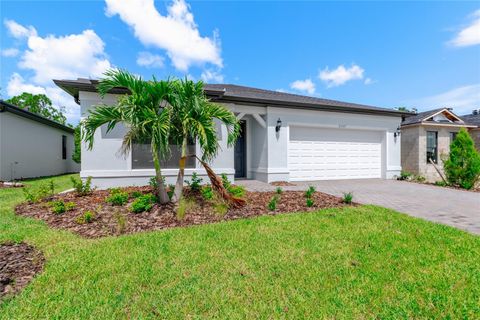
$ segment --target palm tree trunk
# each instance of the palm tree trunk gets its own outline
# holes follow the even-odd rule
[[[172,198],[172,202],[177,202],[181,199],[183,192],[184,174],[187,155],[186,154],[187,145],[188,141],[186,137],[183,140],[181,150],[181,157],[179,163],[179,170],[175,187],[174,191],[174,195]]]
[[[158,201],[162,204],[168,203],[170,200],[168,195],[162,178],[160,162],[158,152],[154,146],[152,149],[153,161],[156,175],[157,189],[156,191],[157,195]]]

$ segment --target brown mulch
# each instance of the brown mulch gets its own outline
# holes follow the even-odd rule
[[[30,245],[23,243],[5,243],[0,245],[0,300],[5,297],[18,293],[22,289],[32,280],[34,276],[42,271],[45,259],[42,253]]]
[[[274,182],[271,182],[270,185],[275,186],[296,186],[296,184],[290,182],[284,181],[278,181]]]
[[[276,192],[247,192],[245,196],[247,203],[243,208],[229,208],[226,213],[222,213],[217,210],[218,202],[206,201],[199,194],[191,192],[187,187],[185,191],[185,198],[191,199],[189,208],[183,219],[177,218],[174,204],[155,205],[150,212],[134,213],[129,211],[130,203],[135,199],[129,199],[129,203],[124,206],[113,206],[104,202],[109,193],[105,190],[95,191],[91,194],[83,197],[78,197],[72,192],[57,195],[40,203],[34,204],[23,203],[15,208],[17,214],[43,220],[50,226],[59,229],[66,229],[88,238],[95,238],[114,235],[129,234],[144,231],[155,230],[192,225],[196,225],[263,215],[273,215],[281,213],[314,211],[325,208],[345,206],[340,198],[319,192],[313,195],[314,205],[307,208],[304,192],[296,191],[285,191],[281,194],[275,211],[269,211],[266,206]],[[62,200],[76,203],[76,208],[59,215],[52,213],[47,202],[54,200]],[[90,223],[78,223],[78,218],[87,210],[95,211],[95,219]],[[137,191],[144,193],[151,192],[150,187],[130,187],[123,190],[130,192]]]

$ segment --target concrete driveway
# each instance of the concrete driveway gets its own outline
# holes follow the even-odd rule
[[[480,193],[452,189],[401,181],[374,179],[365,179],[363,180],[341,180],[306,182],[295,182],[296,186],[284,187],[284,190],[304,190],[312,184],[319,191],[338,196],[342,196],[344,192],[353,192],[355,202],[366,204],[373,204],[393,209],[413,216],[459,228],[480,235]],[[244,180],[237,182],[251,190],[264,191],[276,190],[274,186],[253,180]]]

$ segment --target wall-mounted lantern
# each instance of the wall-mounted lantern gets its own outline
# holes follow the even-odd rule
[[[280,118],[277,120],[277,123],[275,129],[277,133],[280,131],[282,124],[282,122]]]
[[[394,133],[394,138],[398,138],[396,137],[401,135],[401,130],[399,125]]]

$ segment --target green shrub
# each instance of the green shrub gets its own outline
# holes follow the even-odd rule
[[[69,211],[73,210],[76,206],[77,205],[73,202],[68,202],[66,203],[62,200],[59,200],[55,201],[49,202],[49,206],[52,208],[52,212],[56,214],[61,214],[67,211]]]
[[[407,171],[401,171],[400,176],[399,175],[398,180],[409,180],[413,175],[413,174]]]
[[[218,201],[220,202],[214,204],[214,210],[216,214],[221,216],[225,216],[225,215],[228,211],[229,207],[225,202],[221,201]]]
[[[241,198],[245,195],[246,191],[244,187],[243,186],[235,185],[230,185],[227,189],[228,192],[232,195],[236,197]]]
[[[175,187],[175,185],[171,184],[169,186],[168,184],[167,193],[167,194],[170,200],[172,198],[174,193]]]
[[[274,211],[276,210],[277,204],[279,197],[278,199],[278,195],[274,195],[271,199],[267,206],[269,210]]]
[[[420,175],[414,175],[412,179],[417,182],[423,183],[427,180],[426,179],[424,176]]]
[[[144,194],[142,192],[138,191],[132,191],[129,195],[130,198],[135,199],[140,197]]]
[[[347,204],[351,204],[353,199],[353,193],[351,192],[347,192],[349,193],[343,193],[343,202]]]
[[[472,189],[478,181],[480,177],[480,155],[476,149],[475,150],[474,142],[466,130],[463,127],[458,133],[450,145],[450,152],[447,158],[444,162],[444,170],[448,181],[451,185],[458,186],[465,189]]]
[[[202,184],[203,179],[199,177],[198,176],[196,172],[193,172],[191,177],[190,181],[186,180],[185,181],[192,191],[196,191],[196,192],[200,191],[201,187],[201,182]]]
[[[201,194],[202,196],[205,200],[209,200],[213,199],[214,195],[214,193],[212,187],[210,185],[206,185],[208,186],[204,186],[201,190]]]
[[[54,193],[55,186],[53,181],[51,179],[50,181],[43,183],[42,183],[35,188],[33,187],[29,187],[23,188],[23,190],[24,196],[26,201],[30,203],[37,203],[44,199],[48,197],[51,197]]]
[[[223,173],[221,175],[222,183],[225,189],[226,187],[227,191],[228,189],[231,185],[231,184],[228,178],[227,174]]]
[[[316,190],[314,186],[309,186],[309,187],[305,192],[305,197],[307,198],[311,198],[315,192]]]
[[[95,216],[95,212],[88,210],[87,210],[80,216],[76,219],[76,221],[78,224],[82,224],[89,223],[93,222],[94,219],[96,215]]]
[[[439,181],[435,181],[434,184],[437,186],[445,187],[449,185],[444,181],[442,180]]]
[[[308,199],[307,197],[306,202],[307,207],[311,207],[315,204],[314,203],[313,199],[309,198]]]
[[[276,194],[281,195],[283,193],[283,189],[281,187],[277,187],[276,190]]]
[[[152,194],[146,194],[141,196],[140,196],[134,201],[132,203],[130,208],[132,212],[137,213],[145,212],[146,211],[150,211],[155,203],[155,196]]]
[[[72,184],[76,194],[79,196],[84,196],[89,194],[92,192],[91,181],[92,177],[88,176],[84,182],[82,179],[78,179],[74,177],[71,177]]]
[[[112,188],[114,189],[110,189],[110,195],[106,198],[106,202],[111,204],[112,205],[117,206],[121,206],[125,205],[128,201],[129,197],[128,193],[122,191],[118,188]]]

